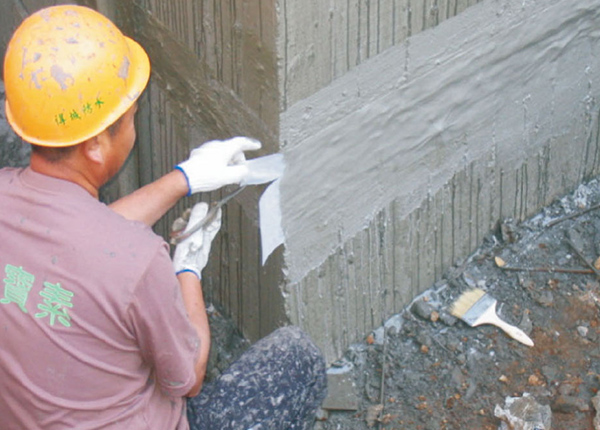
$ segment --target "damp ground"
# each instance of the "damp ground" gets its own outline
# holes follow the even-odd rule
[[[530,219],[519,224],[506,219],[490,234],[470,257],[457,263],[434,285],[404,310],[372,333],[366,333],[362,342],[352,345],[334,366],[340,368],[354,384],[350,394],[354,401],[354,410],[326,410],[314,427],[319,430],[403,429],[428,430],[547,429],[550,422],[553,429],[585,430],[594,429],[593,420],[596,414],[593,400],[600,386],[600,313],[600,271],[597,275],[591,268],[600,255],[600,184],[597,179],[580,186],[573,194],[557,200]],[[465,291],[479,287],[498,300],[497,311],[501,318],[527,332],[536,345],[528,347],[511,338],[495,326],[471,327],[450,315],[449,308]],[[215,340],[210,376],[218,375],[218,367],[225,366],[247,347],[228,320],[214,309],[211,318]],[[507,398],[530,401],[535,407],[524,412],[507,408]],[[512,419],[514,428],[502,423]]]
[[[552,429],[593,430],[596,412],[592,400],[600,387],[600,359],[599,333],[600,275],[591,270],[600,253],[600,185],[597,179],[578,187],[574,193],[556,201],[525,222],[518,224],[510,220],[503,221],[470,257],[457,263],[440,280],[402,312],[374,333],[365,333],[364,341],[351,347],[336,365],[351,367],[359,405],[355,411],[329,411],[317,425],[318,429],[412,429],[419,430],[512,428],[497,416],[507,411],[506,399],[528,397],[544,415],[545,425],[522,412],[512,417],[515,429],[547,429],[550,421]],[[497,310],[501,318],[527,332],[536,345],[528,347],[514,340],[494,326],[471,327],[450,315],[449,308],[464,292],[473,288],[481,288],[498,300]]]

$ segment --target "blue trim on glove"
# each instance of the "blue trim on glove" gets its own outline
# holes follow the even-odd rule
[[[183,269],[181,270],[176,272],[176,275],[187,272],[192,273],[197,276],[200,281],[201,279],[201,275],[195,271],[190,269]]]
[[[188,185],[188,194],[187,192],[186,196],[191,196],[192,194],[192,192],[190,182],[188,177],[184,170],[178,165],[177,165],[173,168],[182,172],[185,178]]]

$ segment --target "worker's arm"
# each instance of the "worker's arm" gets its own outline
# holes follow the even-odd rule
[[[174,268],[180,282],[183,299],[190,321],[196,330],[200,339],[200,352],[198,360],[195,364],[196,382],[187,396],[195,396],[199,391],[205,376],[210,346],[210,333],[207,315],[201,287],[201,273],[208,261],[212,241],[221,227],[221,210],[219,209],[214,219],[208,224],[178,244],[173,257]],[[207,215],[208,205],[202,202],[195,205],[192,209],[186,230],[193,227]]]
[[[188,185],[184,174],[179,170],[174,170],[157,180],[110,204],[109,207],[126,218],[132,220],[140,221],[150,226],[154,224],[171,208],[176,204],[178,200],[187,195],[189,191]]]
[[[181,272],[178,277],[181,287],[182,297],[191,323],[198,334],[200,341],[200,346],[199,357],[195,364],[196,382],[186,396],[190,397],[196,396],[199,392],[205,377],[210,347],[210,332],[206,308],[201,287],[200,279],[193,272]]]
[[[182,197],[196,193],[212,191],[229,184],[239,183],[246,177],[248,170],[245,161],[244,151],[257,150],[262,146],[259,141],[245,137],[236,137],[228,140],[207,142],[192,151],[188,159],[176,166],[174,170],[166,175],[109,205],[111,209],[128,219],[143,222],[151,226],[163,216]]]

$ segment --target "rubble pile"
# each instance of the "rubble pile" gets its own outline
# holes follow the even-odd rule
[[[330,376],[333,390],[339,390],[339,381],[345,381],[347,401],[340,405],[327,405],[315,429],[391,429],[436,430],[444,429],[579,430],[600,429],[600,418],[596,418],[599,405],[600,374],[600,269],[600,184],[597,179],[578,187],[573,194],[556,201],[532,218],[520,224],[506,219],[469,258],[456,264],[434,286],[419,297],[402,313],[393,317],[382,327],[365,337],[364,342],[352,346],[332,369],[343,369],[344,378]],[[471,327],[451,315],[448,309],[462,293],[473,288],[481,288],[498,300],[497,313],[503,320],[520,328],[531,337],[536,345],[528,347],[509,337],[497,327],[489,325]]]

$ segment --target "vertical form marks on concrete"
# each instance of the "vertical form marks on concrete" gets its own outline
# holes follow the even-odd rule
[[[584,157],[585,161],[584,170],[581,175],[585,180],[589,180],[593,176],[593,172],[599,171],[600,167],[600,114],[598,111],[599,107],[595,105],[595,116],[591,114],[590,121],[590,131],[588,135],[586,148]]]
[[[281,106],[284,111],[296,102],[314,93],[345,73],[391,47],[404,42],[407,38],[424,30],[432,28],[477,2],[464,0],[360,0],[295,2],[288,0],[283,0],[279,18],[284,43],[280,45],[279,55],[283,63],[280,69],[280,79],[282,83]]]
[[[389,208],[384,208],[365,229],[330,256],[324,264],[310,273],[291,289],[315,291],[319,294],[305,294],[302,299],[293,302],[302,306],[302,316],[298,319],[297,313],[290,313],[290,319],[307,330],[323,350],[330,361],[340,356],[348,345],[358,340],[393,314],[400,311],[417,295],[441,278],[446,269],[468,255],[492,229],[500,219],[509,217],[519,220],[537,210],[540,202],[547,204],[556,194],[555,190],[549,195],[546,187],[537,188],[537,184],[547,182],[546,166],[549,158],[555,159],[567,142],[566,138],[559,145],[548,142],[537,154],[511,169],[499,170],[489,162],[468,164],[454,176],[450,181],[405,218],[396,217],[403,211],[394,209],[401,201],[394,201]],[[495,203],[498,193],[513,197],[505,201],[503,214]],[[597,124],[594,120],[594,136],[598,135]],[[597,165],[594,174],[600,173],[600,169]]]
[[[331,80],[332,69],[330,61],[324,62],[319,60],[325,58],[332,59],[332,48],[337,45],[331,41],[334,14],[327,1],[305,2],[299,2],[286,0],[282,11],[286,14],[283,18],[284,23],[285,53],[284,57],[286,62],[280,73],[284,73],[282,80],[286,85],[282,90],[285,95],[286,105],[282,106],[285,109],[289,100],[299,98],[303,88],[310,88],[321,87]],[[295,82],[294,88],[289,86],[289,82]]]
[[[274,5],[270,1],[262,0],[250,2],[246,0],[231,0],[220,2],[205,0],[178,0],[167,2],[156,0],[148,0],[148,9],[172,34],[175,38],[201,61],[208,66],[205,70],[196,70],[198,74],[208,72],[207,79],[216,79],[233,91],[273,129],[277,129],[278,106],[277,102],[276,62],[275,45],[276,29]]]
[[[190,149],[207,140],[238,135],[251,135],[264,143],[264,151],[275,152],[279,150],[277,135],[279,122],[276,71],[275,40],[258,40],[275,35],[275,28],[265,28],[275,24],[273,6],[262,0],[259,4],[267,8],[258,10],[254,1],[249,14],[242,11],[246,3],[241,0],[218,2],[205,0],[162,2],[149,0],[144,10],[139,3],[121,3],[130,6],[130,15],[135,24],[135,37],[147,49],[153,64],[153,79],[149,88],[150,112],[144,143],[149,149],[152,175],[159,176],[171,170],[177,162],[187,157]],[[281,293],[281,253],[274,253],[263,268],[260,263],[256,210],[252,210],[258,200],[258,190],[248,189],[237,201],[229,203],[224,212],[223,227],[214,244],[214,250],[204,275],[204,286],[209,300],[222,305],[248,337],[254,340],[276,328],[284,319]],[[156,232],[166,235],[172,221],[191,201],[185,200],[156,225]],[[211,201],[218,199],[222,193],[216,192],[201,198]]]
[[[196,45],[195,20],[198,16],[197,11],[197,1],[173,0],[167,2],[159,0],[148,0],[147,5],[148,9],[154,14],[156,18],[164,24],[176,36],[178,40],[191,50],[195,51]]]

